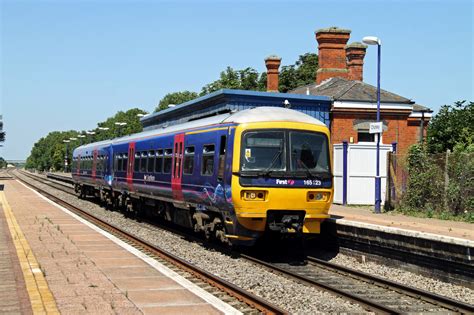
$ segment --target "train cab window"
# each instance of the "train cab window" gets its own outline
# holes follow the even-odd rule
[[[245,133],[243,139],[241,161],[241,170],[244,171],[286,171],[286,158],[285,133],[282,131],[253,131]]]
[[[170,148],[171,149],[165,149],[164,152],[163,173],[165,174],[169,174],[171,172],[172,164],[172,149]]]
[[[147,173],[152,173],[154,169],[155,159],[155,150],[154,152],[153,150],[148,152]]]
[[[313,172],[321,176],[324,174],[330,175],[329,153],[329,149],[327,137],[321,133],[317,133],[298,131],[292,131],[290,134],[290,147],[291,151],[290,160],[290,167],[291,171]]]
[[[122,166],[121,171],[127,172],[125,171],[127,171],[128,159],[128,155],[129,154],[126,153],[122,154]]]
[[[160,173],[162,172],[163,162],[163,150],[158,150],[156,151],[155,166],[155,173]]]
[[[223,135],[220,140],[219,155],[218,174],[218,178],[219,180],[223,180],[224,176],[225,158],[226,148],[226,137],[227,136]]]
[[[147,165],[148,155],[147,151],[142,151],[144,152],[141,152],[140,172],[144,173],[147,172]]]
[[[195,149],[192,145],[192,147],[186,147],[184,151],[183,171],[183,174],[193,174]]]
[[[140,168],[140,153],[137,152],[135,155],[134,164],[134,172],[139,172]]]
[[[214,161],[215,147],[214,143],[209,145],[204,145],[203,148],[203,152],[202,165],[201,174],[205,176],[212,176],[214,173]]]

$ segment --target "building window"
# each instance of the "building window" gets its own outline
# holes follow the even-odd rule
[[[369,130],[358,130],[358,142],[374,143],[376,139],[375,134],[371,134],[370,135]]]

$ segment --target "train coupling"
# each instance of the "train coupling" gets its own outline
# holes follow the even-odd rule
[[[305,215],[305,211],[285,211],[271,210],[267,212],[267,225],[269,230],[280,233],[284,234],[289,233],[302,233],[304,222]]]

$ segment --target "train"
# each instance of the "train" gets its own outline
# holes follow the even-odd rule
[[[332,155],[330,148],[330,132],[325,124],[313,117],[292,109],[276,107],[256,107],[240,111],[226,113],[99,142],[83,145],[74,149],[72,160],[72,176],[76,193],[82,198],[95,195],[108,207],[120,209],[131,216],[143,213],[189,228],[206,236],[230,244],[251,246],[264,235],[270,234],[302,236],[319,234],[322,221],[329,217],[328,213],[333,197]]]

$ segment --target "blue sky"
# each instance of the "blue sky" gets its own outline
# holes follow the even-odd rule
[[[331,26],[337,26],[352,29],[351,41],[360,41],[363,36],[374,35],[382,38],[382,88],[412,99],[437,111],[441,105],[464,99],[473,100],[473,1],[315,1],[311,2],[281,1],[168,2],[152,1],[1,1],[1,101],[0,108],[7,134],[7,140],[0,152],[6,159],[23,159],[27,157],[34,142],[52,130],[81,130],[95,128],[96,124],[118,111],[136,107],[151,111],[166,93],[184,90],[199,91],[202,86],[218,78],[219,73],[228,66],[238,69],[250,66],[260,71],[265,71],[264,57],[275,53],[283,58],[282,64],[292,64],[300,54],[318,51],[313,30]],[[364,81],[376,85],[376,49],[370,46],[365,59]]]

